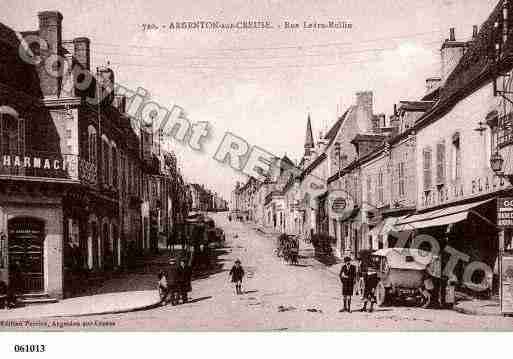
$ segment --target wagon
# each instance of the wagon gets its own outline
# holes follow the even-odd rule
[[[423,301],[421,291],[423,284],[425,273],[429,273],[434,274],[439,273],[439,256],[423,250],[406,248],[389,248],[376,251],[371,254],[371,258],[372,264],[378,272],[379,282],[376,288],[376,297],[378,306],[383,306],[396,301],[416,300],[419,304]]]

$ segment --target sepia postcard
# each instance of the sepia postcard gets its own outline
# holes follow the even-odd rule
[[[0,1],[0,332],[284,332],[513,331],[513,0],[346,0],[306,1],[52,0]],[[11,342],[10,354],[49,351],[44,341]]]

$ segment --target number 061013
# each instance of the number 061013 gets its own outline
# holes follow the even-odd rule
[[[14,345],[14,351],[17,352],[45,352],[47,348],[46,349],[46,345],[34,345],[36,344],[31,345],[25,344],[27,345]]]

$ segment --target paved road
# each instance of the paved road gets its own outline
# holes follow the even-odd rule
[[[405,307],[379,308],[375,313],[339,313],[341,302],[338,278],[313,259],[302,259],[300,266],[287,265],[273,255],[274,240],[241,223],[227,222],[225,215],[219,215],[215,221],[226,229],[228,250],[220,257],[223,267],[223,271],[193,282],[192,303],[175,307],[170,305],[146,311],[82,318],[69,318],[65,319],[115,322],[115,327],[109,326],[107,330],[192,330],[196,331],[217,330],[353,330],[513,330],[513,318],[471,316],[450,311],[432,310]],[[244,286],[245,294],[237,297],[228,280],[228,271],[236,257],[240,258],[246,270],[247,276]],[[353,308],[359,310],[361,303],[355,299]]]

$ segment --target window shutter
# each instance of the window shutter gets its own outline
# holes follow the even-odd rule
[[[431,180],[432,182],[431,165],[431,152],[430,148],[425,148],[423,151],[423,158],[424,180],[424,190],[430,190],[432,185]]]
[[[437,143],[437,185],[443,185],[445,182],[445,143],[443,142]]]

